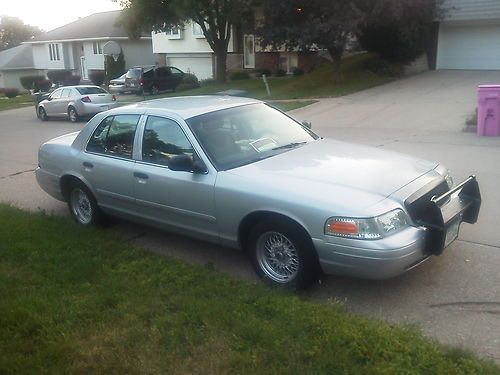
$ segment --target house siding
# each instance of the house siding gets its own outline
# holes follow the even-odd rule
[[[445,0],[443,7],[445,11],[444,17],[444,21],[462,21],[485,20],[500,20],[500,0]]]
[[[64,56],[64,52],[61,43],[58,42],[61,56],[59,61],[50,61],[48,44],[37,44],[33,45],[33,53],[34,67],[37,69],[65,69]]]
[[[22,91],[26,91],[22,86],[20,82],[20,78],[24,76],[31,75],[38,75],[43,76],[42,72],[34,69],[28,69],[24,70],[8,70],[0,71],[0,88],[16,88]]]

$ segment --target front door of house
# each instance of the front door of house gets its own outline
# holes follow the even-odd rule
[[[88,71],[86,63],[86,58],[85,56],[81,56],[81,76],[82,80],[87,80],[88,78]]]
[[[244,35],[244,68],[255,68],[255,50],[254,35]]]

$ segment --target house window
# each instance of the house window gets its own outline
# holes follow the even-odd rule
[[[201,27],[199,24],[193,22],[193,34],[195,38],[205,38],[205,36]],[[206,24],[205,23],[205,27],[208,28]]]
[[[165,33],[168,39],[181,39],[181,31],[179,27],[178,26],[174,26],[176,27],[173,27],[166,29]]]
[[[93,42],[93,54],[98,55],[102,54],[102,47],[100,42]]]
[[[50,61],[60,61],[60,55],[59,48],[59,44],[53,43],[52,43],[48,45],[49,51],[49,55]]]

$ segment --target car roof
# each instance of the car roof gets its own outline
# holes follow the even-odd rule
[[[167,114],[172,113],[176,114],[185,120],[199,115],[224,109],[251,104],[262,103],[261,101],[250,98],[216,95],[208,95],[206,96],[191,96],[167,98],[145,101],[114,109],[113,112],[118,112],[122,109],[132,109],[134,108],[155,110],[155,112],[159,112],[163,111]]]

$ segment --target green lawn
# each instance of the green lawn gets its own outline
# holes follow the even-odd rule
[[[34,102],[29,94],[22,94],[17,97],[13,98],[8,98],[6,97],[2,94],[0,94],[0,111],[28,106],[34,106]]]
[[[170,258],[163,257],[132,247],[112,230],[87,230],[77,227],[67,219],[24,212],[0,204],[0,361],[0,374],[367,374],[500,374],[499,368],[461,351],[446,349],[424,338],[414,330],[399,328],[349,315],[338,304],[323,305],[306,302],[299,297],[258,285],[250,285],[221,274],[208,267],[195,266]]]

